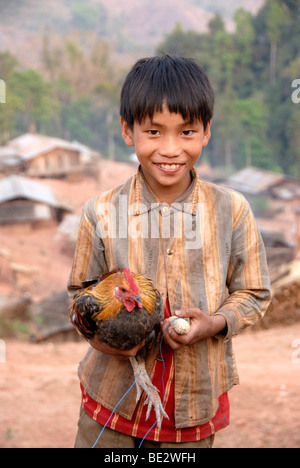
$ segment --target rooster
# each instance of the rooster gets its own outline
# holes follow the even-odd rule
[[[147,395],[146,403],[148,404],[146,419],[147,419],[153,406],[159,429],[161,428],[161,416],[168,417],[164,410],[157,389],[151,382],[145,368],[145,359],[147,350],[153,346],[160,329],[160,323],[164,318],[162,296],[149,279],[139,274],[133,273],[128,269],[124,267],[83,282],[82,285],[83,289],[75,298],[70,307],[70,319],[80,334],[90,340],[96,333],[101,340],[110,346],[122,350],[127,350],[133,348],[145,340],[145,345],[140,349],[135,357],[129,358],[134,373],[138,402],[143,389]]]

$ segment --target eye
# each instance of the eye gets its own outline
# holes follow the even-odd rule
[[[127,292],[126,288],[122,287],[120,287],[120,290],[124,293],[126,293]]]
[[[147,133],[152,136],[156,136],[159,135],[159,131],[157,130],[148,130]]]
[[[184,136],[191,136],[196,132],[193,130],[183,130],[182,133]]]

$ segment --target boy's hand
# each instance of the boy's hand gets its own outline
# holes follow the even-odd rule
[[[105,354],[108,354],[113,355],[118,358],[123,360],[127,360],[131,357],[135,357],[138,351],[144,346],[145,342],[145,340],[144,340],[138,345],[131,349],[127,350],[122,350],[112,347],[111,347],[105,343],[96,335],[94,335],[92,339],[89,340],[89,344],[95,349]]]
[[[161,327],[165,341],[174,351],[184,345],[190,345],[201,339],[207,338],[219,334],[226,326],[226,319],[221,315],[215,315],[211,316],[207,315],[199,309],[195,308],[191,308],[189,309],[183,309],[175,311],[175,315],[178,317],[190,319],[190,329],[186,335],[179,335],[173,330],[171,326],[168,327],[169,323],[167,319],[161,323]]]

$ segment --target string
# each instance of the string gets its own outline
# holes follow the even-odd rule
[[[165,361],[163,357],[162,348],[162,343],[164,335],[168,328],[171,324],[171,322],[170,321],[167,327],[162,335],[160,342],[160,356],[162,360],[163,366],[162,379],[163,397],[162,406],[164,405],[165,393],[164,381],[165,367]],[[147,432],[144,436],[139,445],[138,448],[141,448],[141,446],[143,443],[145,439],[151,430],[156,426],[157,422],[156,420],[154,423]]]
[[[140,375],[141,371],[140,371],[138,375],[132,384],[129,388],[116,405],[112,411],[111,415],[110,416],[103,427],[96,441],[91,448],[94,448],[95,446],[98,442],[106,426],[112,417],[114,413],[114,412],[118,406],[129,392],[133,387],[137,381]]]
[[[98,442],[103,432],[113,415],[116,409],[125,397],[133,387],[137,381],[140,375],[141,371],[140,372],[132,384],[113,409],[111,414],[109,418],[108,418],[95,442],[91,448],[94,448]],[[160,342],[160,355],[162,360],[163,366],[162,379],[163,397],[162,406],[164,405],[165,393],[164,381],[165,367],[165,361],[163,357],[162,350],[162,346],[163,338],[167,330],[171,324],[171,322],[170,321],[166,328],[161,337]],[[139,447],[137,448],[140,448],[146,437],[149,433],[155,426],[157,424],[157,420],[150,428],[144,436],[140,443]],[[180,317],[176,317],[177,320]]]

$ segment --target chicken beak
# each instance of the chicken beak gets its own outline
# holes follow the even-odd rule
[[[141,308],[143,307],[142,301],[140,295],[136,295],[138,296],[135,296],[135,301],[140,309]]]

